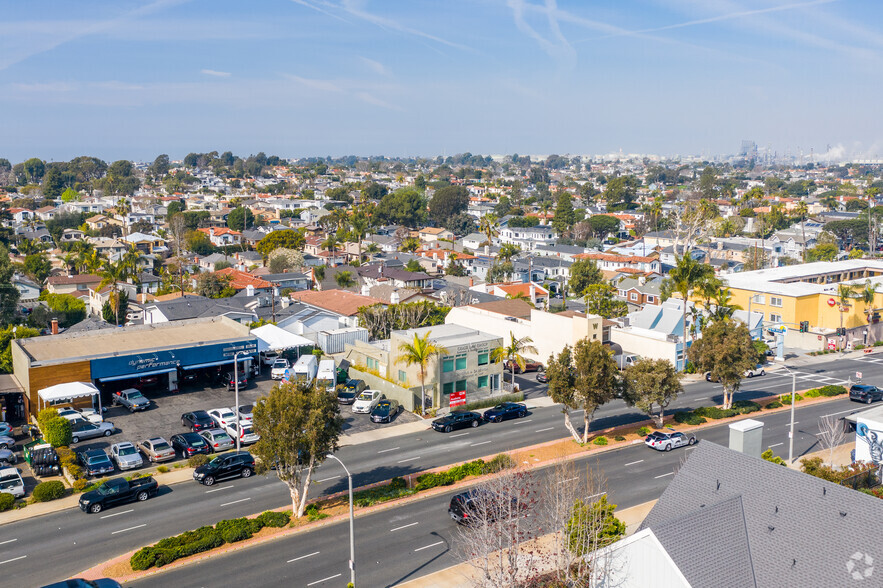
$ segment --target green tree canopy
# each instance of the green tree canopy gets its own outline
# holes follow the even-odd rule
[[[0,244],[0,326],[8,325],[13,321],[16,313],[17,303],[20,296],[20,292],[12,283],[12,277],[14,273],[14,268],[9,256],[9,251],[4,245]],[[5,347],[0,343],[0,351]]]
[[[291,229],[283,230],[273,231],[259,241],[256,246],[257,251],[266,257],[275,249],[280,248],[303,250],[305,243],[305,238],[302,231]]]
[[[662,359],[652,359],[644,358],[626,368],[624,372],[624,379],[626,386],[625,399],[630,406],[634,406],[655,420],[657,428],[663,427],[664,421],[664,410],[683,390],[680,379],[680,375],[670,361]]]
[[[383,196],[376,208],[374,217],[378,223],[398,224],[409,227],[415,227],[424,223],[427,215],[425,198],[419,191],[413,188],[402,188],[390,194]]]
[[[26,273],[39,284],[42,284],[50,274],[52,267],[50,262],[45,253],[33,253],[26,256],[23,263],[23,268]]]
[[[448,219],[457,214],[464,212],[468,206],[469,200],[469,193],[467,189],[461,186],[446,186],[436,191],[429,203],[429,211],[431,219],[440,224],[446,223]]]
[[[119,291],[103,304],[102,309],[102,317],[106,322],[117,325],[125,324],[128,306],[128,293],[125,291]],[[118,299],[116,314],[114,312],[114,298]]]
[[[552,225],[558,234],[562,235],[572,227],[576,221],[576,214],[573,207],[571,194],[564,189],[558,193],[556,206],[554,216],[552,220]]]
[[[639,181],[632,175],[613,178],[608,181],[603,196],[607,204],[607,211],[615,211],[631,209],[638,207],[635,203]]]
[[[597,283],[588,286],[582,293],[585,301],[587,313],[599,315],[605,318],[610,319],[623,316],[628,313],[628,305],[623,301],[614,297],[616,290],[612,285]]]
[[[592,236],[602,239],[606,238],[611,233],[615,235],[619,231],[620,221],[613,216],[602,214],[593,215],[586,220],[591,228]]]
[[[755,368],[757,356],[747,326],[743,323],[734,319],[713,321],[703,330],[702,337],[693,343],[688,349],[688,359],[701,371],[708,372],[712,380],[720,383],[723,387],[723,409],[731,408],[734,394],[738,391],[742,380],[747,370]]]
[[[210,298],[226,298],[235,295],[235,291],[230,285],[231,277],[227,275],[219,274],[212,272],[202,272],[197,278],[195,292],[198,295]]]
[[[595,284],[601,284],[605,283],[604,277],[598,265],[592,259],[580,259],[573,262],[570,268],[570,277],[568,283],[569,291],[578,296],[585,292],[588,287]]]
[[[230,211],[227,218],[227,227],[232,230],[241,231],[247,228],[255,228],[255,217],[252,211],[248,207],[239,206]]]

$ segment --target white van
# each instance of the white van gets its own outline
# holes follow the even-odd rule
[[[0,492],[13,494],[12,495],[17,498],[22,498],[25,494],[25,489],[24,484],[18,469],[12,467],[0,469]]]
[[[296,362],[292,370],[293,377],[291,378],[293,381],[310,383],[316,378],[318,370],[318,363],[317,359],[313,354],[301,356]]]
[[[319,360],[316,385],[328,389],[333,389],[336,384],[336,366],[334,360],[330,358]]]

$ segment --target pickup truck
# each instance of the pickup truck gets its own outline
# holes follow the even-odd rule
[[[158,490],[158,483],[151,477],[133,479],[129,482],[123,478],[109,479],[96,490],[82,494],[79,500],[79,508],[86,513],[98,513],[109,507],[134,501],[145,501],[149,498],[156,495]]]
[[[139,389],[129,388],[115,393],[112,398],[112,404],[122,406],[126,408],[131,412],[148,409],[150,405],[150,400],[143,396]]]

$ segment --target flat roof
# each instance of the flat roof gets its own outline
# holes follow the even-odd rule
[[[475,329],[451,323],[404,330],[392,331],[396,334],[410,339],[415,334],[420,337],[425,336],[427,332],[430,332],[429,339],[446,347],[453,347],[460,346],[465,344],[483,342],[493,340],[502,339],[502,337],[479,331]]]
[[[164,349],[169,349],[248,338],[252,337],[249,328],[226,317],[209,317],[178,321],[140,325],[93,331],[85,331],[14,340],[30,357],[32,362],[44,363],[65,360],[90,359]]]
[[[729,274],[722,276],[727,285],[732,288],[771,294],[778,294],[790,296],[804,296],[817,294],[836,293],[837,282],[822,284],[808,282],[787,282],[790,280],[805,279],[839,273],[868,269],[874,271],[883,272],[883,260],[857,259],[831,262],[817,262]],[[864,283],[864,278],[850,281],[854,283]],[[872,282],[877,281],[871,277]]]

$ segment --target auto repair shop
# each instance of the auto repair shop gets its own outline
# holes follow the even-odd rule
[[[249,370],[258,353],[257,338],[251,334],[249,328],[226,317],[211,317],[188,320],[18,339],[12,341],[13,373],[24,391],[25,409],[29,415],[39,409],[39,390],[58,384],[73,382],[92,382],[101,390],[102,403],[109,404],[111,393],[127,388],[153,387],[174,392],[178,390],[178,382],[194,373],[209,376],[231,366],[238,357],[240,369]],[[62,400],[53,403],[90,406],[93,401],[87,397],[69,402]]]

